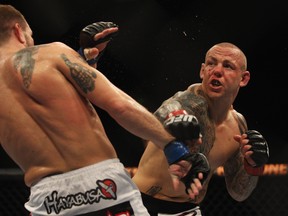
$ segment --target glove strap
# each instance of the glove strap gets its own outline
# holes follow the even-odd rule
[[[164,149],[164,152],[169,164],[170,165],[178,161],[185,156],[189,155],[190,153],[190,152],[187,146],[183,142],[177,141],[174,140],[167,144]]]
[[[264,169],[264,165],[259,167],[254,167],[249,164],[245,158],[244,161],[244,167],[246,171],[249,175],[255,176],[259,176],[263,175]]]

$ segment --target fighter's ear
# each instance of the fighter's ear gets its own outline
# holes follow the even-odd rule
[[[243,71],[242,78],[242,79],[240,83],[240,86],[243,87],[247,85],[250,79],[250,72],[249,71],[245,71],[244,73]]]
[[[14,27],[13,28],[14,33],[16,37],[21,43],[25,43],[26,40],[25,37],[23,30],[19,24],[20,23],[15,23]]]
[[[201,79],[203,79],[204,75],[204,71],[205,65],[203,62],[201,65],[200,71],[200,75],[199,73]]]

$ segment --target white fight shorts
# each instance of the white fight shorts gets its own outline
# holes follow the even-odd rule
[[[148,195],[141,193],[143,202],[148,211],[150,215],[151,216],[202,216],[202,214],[199,205],[194,204],[189,202],[175,202],[163,200],[158,199]]]
[[[25,207],[31,214],[31,216],[49,215],[90,216],[94,215],[97,216],[150,216],[143,204],[140,192],[125,169],[122,163],[117,159],[111,159],[89,166],[85,167],[62,174],[50,176],[43,179],[31,187],[29,201],[25,203]]]

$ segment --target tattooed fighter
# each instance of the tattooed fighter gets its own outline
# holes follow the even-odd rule
[[[242,201],[246,199],[256,187],[259,176],[263,171],[264,165],[267,161],[269,156],[268,144],[262,135],[257,130],[248,130],[247,124],[245,118],[233,108],[233,103],[238,93],[239,89],[247,85],[250,79],[250,73],[247,69],[247,64],[245,55],[238,47],[233,44],[224,42],[217,44],[210,48],[206,54],[205,61],[201,66],[200,73],[201,83],[193,84],[189,86],[187,90],[179,92],[167,100],[156,110],[155,115],[175,137],[181,140],[189,140],[189,128],[175,120],[169,120],[170,118],[177,119],[181,119],[184,112],[196,116],[200,125],[200,131],[202,135],[202,144],[197,147],[201,148],[190,150],[197,152],[206,156],[210,165],[210,172],[207,178],[204,182],[202,188],[193,187],[194,197],[188,196],[184,189],[186,185],[182,184],[182,189],[176,190],[173,187],[166,168],[169,164],[165,160],[164,154],[152,145],[153,141],[149,142],[138,167],[138,171],[133,179],[142,193],[143,201],[151,216],[170,215],[185,215],[193,216],[202,214],[199,205],[204,198],[210,180],[217,167],[224,166],[225,178],[226,186],[229,193],[235,200]],[[203,170],[203,157],[199,157],[198,164],[194,169],[199,170]],[[187,134],[183,131],[187,129]],[[193,149],[193,142],[191,146]]]
[[[0,5],[0,98],[1,102],[0,111],[0,143],[9,156],[17,163],[24,173],[24,181],[30,188],[30,196],[25,206],[32,216],[41,215],[107,215],[135,215],[140,216],[149,215],[142,202],[140,193],[118,158],[114,148],[106,134],[100,119],[94,107],[94,105],[106,111],[122,126],[133,134],[147,140],[152,140],[158,148],[171,150],[185,144],[169,134],[155,116],[109,81],[100,71],[96,70],[97,56],[104,49],[111,38],[118,29],[117,25],[110,22],[93,23],[82,30],[84,40],[82,44],[90,40],[94,47],[88,49],[80,48],[78,53],[63,43],[57,42],[35,46],[31,29],[23,15],[11,5]],[[173,160],[189,152],[180,150],[178,156],[173,155]],[[181,169],[183,176],[190,168],[188,164],[186,170]],[[171,161],[170,155],[167,155],[167,160]],[[178,173],[171,173],[174,177]]]

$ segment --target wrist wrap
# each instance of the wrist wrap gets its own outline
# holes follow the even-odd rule
[[[170,165],[178,161],[182,158],[190,154],[188,147],[183,143],[179,141],[171,141],[170,143],[165,146],[164,151],[166,157],[168,161],[169,166]]]

